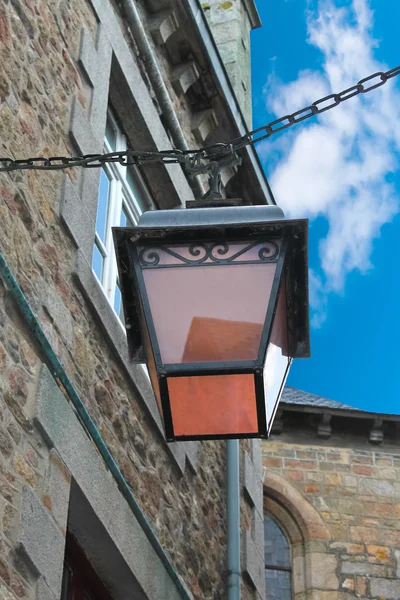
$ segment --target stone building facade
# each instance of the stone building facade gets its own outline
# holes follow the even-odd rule
[[[73,536],[113,600],[218,599],[226,596],[226,525],[225,444],[221,442],[167,444],[146,372],[130,363],[118,303],[118,285],[104,223],[109,227],[112,211],[100,208],[108,202],[119,220],[134,221],[141,210],[178,207],[206,190],[205,180],[191,181],[179,165],[152,164],[126,172],[114,165],[109,170],[21,171],[0,174],[0,404],[0,599],[60,600],[66,540]],[[0,7],[0,155],[13,158],[101,153],[104,148],[162,150],[228,140],[246,133],[246,119],[214,40],[200,3],[196,0],[5,0]],[[247,600],[264,598],[262,515],[261,446],[257,441],[241,444],[243,597]],[[270,191],[253,148],[242,150],[243,169],[226,168],[222,174],[223,194],[261,204],[271,201]],[[251,10],[253,20],[246,21],[246,41],[257,14],[252,0],[221,4],[222,11]]]
[[[286,387],[270,441],[263,442],[264,490],[264,511],[279,527],[287,540],[291,555],[290,560],[292,597],[298,600],[351,600],[355,598],[382,600],[400,599],[400,415],[381,415],[362,411]],[[266,599],[277,597],[269,594],[267,585]]]

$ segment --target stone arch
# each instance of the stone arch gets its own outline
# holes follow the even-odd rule
[[[317,511],[300,492],[279,474],[266,470],[263,481],[264,489],[264,494],[267,498],[275,500],[278,504],[286,508],[286,511],[291,515],[293,523],[296,523],[301,533],[304,542],[315,541],[327,542],[331,536],[322,518]]]
[[[321,592],[330,593],[339,589],[338,571],[338,564],[336,555],[329,552],[330,532],[318,512],[302,494],[279,474],[267,471],[264,475],[264,509],[266,513],[275,518],[286,534],[291,544],[292,552],[292,573],[293,597],[297,600],[302,600],[305,593],[310,600],[314,597],[314,591],[318,598]]]

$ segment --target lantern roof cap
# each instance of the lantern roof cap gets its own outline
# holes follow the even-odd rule
[[[180,209],[160,210],[144,212],[140,217],[137,226],[139,228],[161,228],[188,226],[188,227],[201,226],[252,224],[271,222],[282,220],[285,218],[282,209],[275,205],[268,205],[256,206],[243,206],[223,207]]]

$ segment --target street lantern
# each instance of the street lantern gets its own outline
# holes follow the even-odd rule
[[[146,363],[168,441],[187,440],[268,437],[292,359],[309,356],[307,261],[307,220],[285,220],[282,210],[275,206],[239,206],[144,212],[135,228],[114,228],[114,236],[128,343],[132,361]]]

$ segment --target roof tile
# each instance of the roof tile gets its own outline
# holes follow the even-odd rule
[[[285,404],[296,404],[306,406],[346,410],[359,411],[360,409],[338,402],[330,400],[320,396],[289,387],[285,387],[283,392],[281,401]]]

